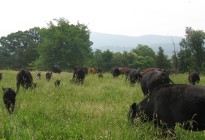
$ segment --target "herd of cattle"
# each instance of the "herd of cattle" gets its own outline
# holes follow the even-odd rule
[[[16,77],[16,90],[15,90],[11,88],[2,88],[3,90],[3,99],[5,106],[9,113],[11,113],[13,112],[15,108],[16,96],[19,91],[21,85],[25,90],[26,90],[30,88],[31,89],[35,88],[37,85],[38,84],[33,82],[33,77],[30,71],[21,69],[23,70],[19,70]],[[90,68],[78,66],[76,66],[73,70],[73,76],[72,81],[76,82],[74,83],[79,83],[83,84],[84,79],[86,74],[91,73],[98,73],[98,77],[101,78],[103,77],[103,73],[102,69]],[[49,82],[51,78],[53,73],[61,73],[61,68],[56,65],[55,64],[52,68],[52,71],[46,72],[45,77],[46,75],[46,80]],[[56,87],[60,86],[60,82],[62,81],[58,79],[54,81],[55,88]],[[41,79],[41,72],[37,72],[35,76],[39,79]],[[1,81],[3,77],[3,73],[0,73],[0,79]]]
[[[139,104],[133,103],[130,107],[128,113],[128,120],[132,125],[138,117],[142,122],[154,122],[154,125],[162,128],[162,131],[165,136],[170,135],[175,135],[175,125],[178,123],[184,129],[196,131],[205,130],[205,86],[196,86],[195,84],[200,81],[200,75],[196,72],[190,73],[188,77],[189,84],[176,84],[171,80],[169,76],[169,72],[163,69],[156,68],[152,68],[146,69],[142,72],[138,72],[140,71],[135,69],[129,69],[131,70],[125,69],[121,70],[118,68],[113,69],[113,76],[119,76],[119,74],[125,74],[132,84],[139,80],[141,87],[142,91],[145,97]]]
[[[116,67],[112,69],[111,73],[114,78],[118,77],[120,75],[125,75],[126,79],[130,81],[130,84],[140,83],[141,89],[145,97],[139,104],[133,103],[130,107],[128,113],[128,118],[129,122],[133,124],[137,118],[144,122],[149,121],[153,121],[155,125],[161,127],[165,135],[168,132],[174,132],[175,126],[177,122],[185,129],[196,131],[205,130],[205,87],[195,85],[200,81],[200,76],[196,72],[189,74],[188,78],[189,84],[175,84],[170,78],[168,70],[157,68],[149,68],[141,71],[137,69]],[[32,88],[36,87],[36,83],[33,83],[33,78],[30,72],[26,70],[21,70],[17,73],[16,80],[17,80],[16,85],[17,88],[15,92],[12,88],[3,88],[3,99],[6,107],[9,113],[13,112],[15,107],[15,99],[16,95],[19,91],[20,85],[25,89]],[[86,74],[91,73],[97,73],[99,78],[103,78],[103,70],[101,69],[82,67],[84,66],[76,66],[73,70],[73,74],[72,81],[78,83],[83,84]],[[49,81],[52,76],[52,72],[56,73],[61,73],[61,69],[55,65],[51,72],[46,72],[46,80]],[[60,85],[60,80],[56,80],[54,83],[56,87]],[[41,73],[39,72],[36,74],[37,78],[41,79]],[[2,73],[0,73],[0,81],[2,78]]]

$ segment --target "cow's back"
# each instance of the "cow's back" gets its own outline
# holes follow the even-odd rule
[[[172,84],[174,85],[167,85],[163,87],[160,87],[154,91],[153,90],[154,94],[151,94],[150,99],[151,100],[153,101],[154,105],[153,112],[157,114],[160,118],[160,120],[164,121],[165,122],[169,125],[171,126],[175,125],[176,122],[181,123],[183,123],[189,120],[192,120],[198,123],[193,123],[192,130],[204,130],[205,128],[205,109],[204,111],[205,105],[205,87],[195,86],[185,85],[181,84],[177,85]],[[184,126],[185,129],[191,129],[189,124],[185,125]]]

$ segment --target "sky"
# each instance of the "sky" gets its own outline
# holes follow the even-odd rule
[[[77,22],[87,25],[88,29],[92,32],[96,32],[132,36],[151,35],[149,34],[156,35],[185,36],[185,27],[191,27],[195,30],[201,30],[205,31],[205,0],[1,0],[0,17],[0,37],[5,36],[13,32],[29,30],[30,28],[37,27],[47,27],[47,23],[54,20],[52,19],[64,18],[73,24],[77,24]]]

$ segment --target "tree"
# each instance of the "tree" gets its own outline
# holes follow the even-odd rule
[[[102,55],[102,59],[103,63],[102,64],[102,68],[106,71],[108,71],[112,69],[113,64],[112,63],[113,57],[113,53],[111,51],[107,50],[103,52]]]
[[[167,56],[164,54],[164,49],[163,51],[162,47],[159,47],[159,50],[156,57],[156,63],[157,67],[165,69],[167,69],[171,67],[170,61],[169,61]]]
[[[90,36],[90,32],[87,27],[88,26],[82,25],[84,24],[77,23],[77,25],[71,24],[66,20],[63,18],[59,18],[61,19],[56,19],[52,22],[48,23],[48,28],[45,28],[41,29],[40,33],[42,37],[42,40],[38,48],[38,52],[40,56],[35,62],[35,66],[39,69],[45,70],[49,69],[55,64],[59,66],[63,69],[71,69],[76,65],[86,65],[90,58],[92,50],[90,46],[92,45],[92,42],[89,40]],[[54,22],[55,20],[56,24]]]
[[[102,51],[98,49],[93,53],[92,61],[92,65],[93,67],[102,68],[103,59],[102,58]]]
[[[138,44],[138,46],[134,49],[131,50],[131,52],[136,54],[137,58],[135,61],[135,65],[139,67],[137,68],[143,69],[149,67],[155,67],[156,65],[155,60],[156,62],[156,57],[155,53],[150,47],[146,45]]]
[[[39,30],[40,29],[36,27],[27,31],[21,32],[23,31],[19,31],[15,33],[12,33],[8,35],[5,37],[1,37],[0,42],[0,59],[5,61],[1,61],[0,67],[3,68],[21,69],[20,68],[28,67],[31,62],[35,60],[38,56],[36,49],[40,41],[40,36],[38,32]]]
[[[201,30],[196,30],[196,31],[194,30],[190,27],[186,27],[185,33],[186,31],[186,35],[185,37],[187,38],[183,38],[181,42],[180,41],[180,46],[181,46],[183,50],[189,50],[190,53],[191,51],[191,57],[194,59],[192,60],[194,65],[193,67],[196,69],[194,70],[198,70],[201,69],[204,64],[205,56],[204,58],[205,52],[204,45],[205,33]]]
[[[179,53],[176,55],[178,55],[179,65],[179,72],[186,72],[190,70],[190,69],[194,69],[193,64],[192,58],[193,56],[191,55],[191,51],[187,49],[181,49]]]

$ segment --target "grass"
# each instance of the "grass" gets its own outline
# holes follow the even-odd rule
[[[47,82],[45,78],[45,72],[42,72],[42,79],[38,80],[35,75],[36,72],[31,72],[34,78],[34,82],[37,82],[37,89],[24,91],[21,87],[16,99],[16,107],[14,113],[10,115],[7,112],[3,103],[2,93],[0,96],[1,99],[0,104],[0,139],[22,140],[26,139],[66,139],[77,140],[75,139],[95,140],[93,139],[100,140],[123,140],[162,139],[160,128],[156,128],[152,123],[143,123],[139,122],[137,126],[129,126],[127,120],[127,113],[130,105],[134,102],[139,102],[144,98],[139,84],[132,86],[127,82],[123,76],[115,79],[112,78],[111,74],[105,73],[104,78],[100,79],[95,75],[87,75],[83,85],[75,84],[69,81],[72,79],[72,74],[64,72],[60,74],[53,74],[51,81]],[[184,130],[177,126],[176,129],[177,139],[187,140],[188,139],[205,139],[205,132],[193,132]],[[16,88],[16,77],[17,71],[3,70],[4,79],[0,83],[0,87],[10,87],[14,89]],[[188,83],[187,74],[182,74],[178,75],[171,75],[171,79],[176,83]],[[56,79],[61,79],[61,85],[58,87],[53,86]],[[204,85],[205,81],[204,76],[201,77],[200,85]]]

